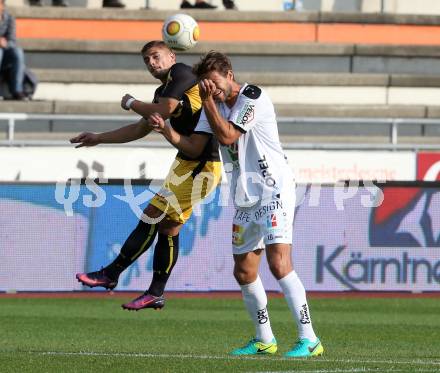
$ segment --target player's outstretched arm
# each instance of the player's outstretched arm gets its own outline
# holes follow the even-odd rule
[[[149,120],[154,131],[160,133],[175,147],[187,156],[191,158],[197,158],[203,151],[209,139],[209,135],[197,134],[193,134],[190,136],[184,136],[180,134],[172,128],[171,124],[167,121],[165,121],[159,113],[155,113],[150,116]]]
[[[78,135],[70,139],[70,143],[75,144],[79,144],[74,147],[76,148],[85,147],[83,146],[89,147],[97,145],[100,143],[99,136],[99,134],[92,133],[88,132],[83,132]]]
[[[175,110],[179,104],[179,102],[177,99],[168,97],[160,97],[158,103],[146,103],[142,101],[136,99],[132,96],[126,93],[121,100],[121,107],[126,110],[131,110],[145,118],[147,118],[154,113],[159,113],[165,120],[168,119]]]
[[[71,138],[70,143],[77,144],[76,148],[83,147],[89,147],[104,143],[124,143],[136,140],[142,138],[152,131],[151,125],[142,117],[138,122],[110,131],[97,134],[88,132],[84,132],[75,137]]]

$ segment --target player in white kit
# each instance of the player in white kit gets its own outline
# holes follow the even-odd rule
[[[292,349],[284,355],[290,357],[305,357],[322,355],[323,348],[313,329],[304,287],[293,268],[291,258],[292,233],[295,204],[295,186],[292,171],[288,165],[280,143],[273,104],[267,94],[257,86],[247,84],[241,85],[235,81],[230,60],[223,54],[212,50],[192,69],[198,77],[203,109],[198,125],[190,138],[180,135],[156,113],[149,117],[156,131],[161,133],[174,145],[189,156],[196,156],[212,135],[216,136],[219,142],[224,166],[231,188],[231,194],[236,210],[233,221],[232,240],[234,263],[234,275],[241,288],[244,301],[256,328],[256,335],[246,345],[231,351],[235,355],[274,354],[277,350],[277,343],[271,329],[267,305],[267,297],[262,283],[258,275],[258,269],[264,246],[270,270],[278,281],[297,324],[298,338]]]

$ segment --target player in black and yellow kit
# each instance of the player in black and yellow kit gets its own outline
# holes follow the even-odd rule
[[[215,137],[211,137],[200,156],[192,159],[179,152],[160,191],[151,200],[137,226],[126,240],[119,254],[114,261],[99,271],[88,273],[79,273],[75,277],[85,285],[92,287],[100,286],[109,289],[115,288],[121,273],[149,248],[157,235],[158,239],[155,247],[153,265],[153,277],[149,289],[139,297],[121,306],[129,310],[137,310],[145,308],[163,308],[165,300],[163,296],[166,283],[177,260],[179,247],[179,232],[182,226],[190,217],[193,207],[215,189],[221,178],[221,163],[218,151],[218,144]],[[138,113],[142,118],[137,122],[112,131],[97,134],[86,132],[71,139],[71,143],[80,143],[76,147],[93,146],[102,143],[122,143],[136,140],[149,134],[153,129],[147,119],[154,113],[160,113],[163,118],[169,120],[172,127],[181,134],[187,136],[193,133],[201,113],[201,100],[199,94],[197,80],[190,67],[181,63],[176,63],[176,56],[163,41],[153,41],[146,44],[141,51],[145,63],[151,75],[163,82],[155,92],[153,103],[147,103],[137,100],[130,95],[125,95],[121,101],[121,107]]]

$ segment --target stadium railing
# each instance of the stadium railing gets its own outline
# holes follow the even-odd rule
[[[331,149],[346,148],[391,149],[403,148],[418,149],[439,149],[439,144],[407,144],[399,143],[399,125],[410,124],[420,125],[423,129],[427,126],[440,126],[440,119],[431,119],[383,118],[339,118],[317,117],[280,117],[277,119],[279,126],[301,124],[313,125],[318,124],[335,124],[352,125],[353,123],[362,124],[375,124],[387,126],[389,131],[389,142],[384,144],[368,143],[355,143],[351,144],[347,143],[340,144],[336,143],[312,143],[290,144],[289,147],[308,149],[312,148]],[[67,141],[15,140],[15,131],[17,122],[31,120],[47,120],[52,121],[56,120],[71,121],[103,121],[126,122],[138,117],[131,115],[81,115],[59,114],[37,114],[15,113],[0,113],[0,121],[7,121],[7,140],[0,141],[0,146],[35,145],[67,145]],[[118,146],[140,146],[134,142],[130,144],[118,144]],[[153,143],[148,146],[163,146],[163,143]]]

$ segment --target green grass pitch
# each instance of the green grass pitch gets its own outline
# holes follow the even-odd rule
[[[0,372],[234,372],[276,372],[280,371],[328,373],[353,372],[440,372],[440,302],[438,298],[360,298],[310,299],[310,305],[315,329],[321,338],[325,349],[324,355],[318,358],[295,360],[283,358],[283,354],[295,342],[295,326],[283,298],[270,299],[268,306],[273,329],[278,341],[279,351],[275,356],[230,357],[228,351],[246,342],[253,333],[252,325],[240,299],[206,299],[170,298],[162,311],[145,310],[137,312],[123,311],[119,306],[126,299],[109,295],[102,298],[78,299],[56,299],[0,298]]]

